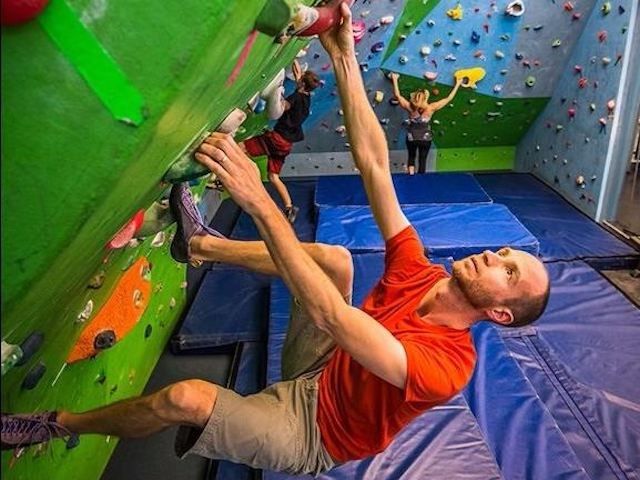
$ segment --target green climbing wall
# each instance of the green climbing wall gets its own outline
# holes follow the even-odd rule
[[[151,238],[110,253],[104,246],[135,212],[149,207],[168,186],[160,181],[165,171],[203,131],[212,129],[235,107],[247,109],[247,101],[271,80],[275,73],[290,62],[305,42],[297,39],[283,45],[260,33],[245,65],[233,86],[224,87],[265,0],[248,2],[172,0],[159,5],[147,2],[98,2],[86,0],[51,0],[49,9],[69,8],[72,16],[63,19],[47,9],[42,17],[17,27],[2,27],[2,311],[2,340],[19,344],[33,331],[41,331],[46,338],[40,352],[25,365],[9,371],[2,380],[3,409],[26,412],[57,407],[82,411],[141,392],[185,304],[185,267],[172,261],[168,253],[169,238],[160,247],[151,246]],[[77,318],[89,300],[94,302],[93,316],[99,311],[127,267],[142,255],[152,262],[152,297],[142,318],[128,336],[97,357],[64,367],[65,358],[86,325]],[[1,465],[11,479],[98,479],[115,445],[114,439],[87,435],[76,449],[67,451],[62,442],[26,449],[18,460],[3,452]],[[92,36],[142,98],[144,119],[137,127],[116,119],[92,86],[77,72],[90,62],[95,72],[97,62],[65,50],[74,40],[59,26],[70,21]],[[26,373],[40,361],[47,371],[33,391],[20,388]],[[104,271],[104,284],[98,289],[87,288],[92,277]],[[260,129],[266,121],[257,116],[248,129]]]

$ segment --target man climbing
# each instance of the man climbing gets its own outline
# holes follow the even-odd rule
[[[202,143],[196,158],[216,174],[237,203],[254,219],[264,241],[239,242],[208,234],[185,186],[175,185],[170,200],[181,227],[171,251],[178,260],[205,259],[241,265],[260,272],[281,275],[295,298],[282,357],[283,380],[256,394],[243,397],[223,387],[198,380],[183,380],[148,396],[126,400],[84,413],[58,412],[29,415],[2,415],[2,447],[13,448],[41,442],[70,433],[98,433],[123,437],[142,437],[172,426],[180,426],[175,447],[179,455],[195,454],[277,471],[318,474],[348,460],[360,459],[383,451],[399,431],[421,412],[448,401],[464,387],[473,372],[476,356],[468,327],[485,318],[505,326],[523,326],[535,320],[544,310],[550,289],[547,273],[541,262],[527,253],[506,248],[495,253],[487,251],[455,262],[451,278],[441,266],[428,263],[423,245],[400,208],[391,178],[385,136],[368,102],[354,52],[350,11],[342,6],[343,25],[319,37],[333,62],[355,163],[361,174],[375,218],[386,243],[384,274],[359,309],[350,305],[353,269],[349,252],[342,247],[299,243],[291,227],[263,187],[256,166],[230,136],[215,133]]]
[[[275,125],[274,129],[256,137],[245,140],[242,144],[249,156],[268,155],[268,179],[274,186],[283,201],[285,214],[290,223],[294,223],[299,207],[294,205],[287,188],[279,176],[285,161],[291,150],[293,144],[304,140],[302,125],[309,115],[311,99],[311,92],[320,85],[320,79],[315,73],[309,70],[302,72],[298,62],[294,61],[292,71],[296,84],[296,90],[285,99],[281,100],[284,112]]]

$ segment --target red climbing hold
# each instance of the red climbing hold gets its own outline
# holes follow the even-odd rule
[[[589,83],[587,78],[585,77],[581,77],[578,82],[578,86],[581,90],[582,89],[589,85],[587,84]]]
[[[36,17],[45,7],[48,4],[49,0],[1,0],[0,7],[0,20],[2,25],[17,25],[28,21]]]
[[[354,0],[333,0],[326,5],[321,7],[315,7],[318,13],[318,17],[311,25],[296,33],[296,35],[306,37],[315,35],[323,32],[333,27],[334,25],[339,24],[342,17],[340,6],[342,3],[346,3],[349,8],[352,5]]]
[[[603,42],[607,39],[607,32],[604,30],[600,31],[599,31],[597,35],[598,40],[602,43]]]
[[[357,20],[352,23],[354,41],[356,45],[357,44],[361,41],[364,36],[366,32],[366,25],[364,21],[360,20]]]
[[[564,10],[568,12],[572,11],[574,8],[574,6],[572,2],[568,1],[566,1],[563,6]]]
[[[142,225],[144,220],[145,209],[141,209],[114,235],[107,245],[107,249],[116,249],[121,248],[127,245],[129,241],[133,238]]]
[[[574,108],[569,108],[567,112],[570,119],[573,119],[575,117],[576,113],[576,109]]]

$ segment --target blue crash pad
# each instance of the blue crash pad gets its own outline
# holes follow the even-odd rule
[[[544,261],[570,260],[591,258],[620,257],[638,255],[638,252],[605,230],[570,204],[550,188],[529,174],[479,174],[475,177],[495,202],[506,205],[522,223],[540,242],[540,255]]]
[[[431,173],[420,175],[393,174],[392,177],[400,205],[421,204],[481,203],[492,203],[491,199],[471,174],[459,173]],[[319,177],[315,195],[315,205],[320,206],[330,205],[335,206],[341,205],[364,206],[369,204],[363,185],[361,177],[357,175],[343,175],[341,176],[327,176]]]
[[[516,218],[505,206],[494,204],[455,204],[438,206],[403,206],[403,211],[420,236],[430,255],[443,257],[450,256],[457,259],[486,250],[496,250],[507,245],[536,255],[538,251],[538,241]],[[384,250],[384,243],[369,207],[321,207],[319,213],[316,240],[325,243],[342,245],[355,253]]]
[[[478,356],[475,372],[464,393],[465,397],[481,428],[505,479],[589,479],[566,439],[528,381],[498,334],[497,328],[485,321],[473,327],[472,331]]]
[[[214,264],[204,277],[194,300],[179,331],[172,340],[172,347],[175,353],[201,348],[213,347],[232,344],[241,341],[259,341],[265,339],[267,322],[270,280],[268,276],[255,273],[242,268],[218,264]]]
[[[640,345],[640,311],[599,273],[582,261],[548,264],[552,286],[549,304],[545,314],[532,328],[511,332],[503,330],[504,341],[514,354],[528,378],[566,436],[591,478],[608,479],[629,478],[640,479],[640,365],[638,361],[638,349]]]

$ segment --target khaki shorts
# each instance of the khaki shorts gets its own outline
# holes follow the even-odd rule
[[[282,355],[282,374],[283,380],[254,395],[242,396],[230,390],[218,386],[218,395],[213,412],[204,428],[180,427],[176,439],[176,454],[182,458],[190,453],[213,459],[223,459],[261,469],[278,471],[294,474],[310,474],[317,475],[332,468],[335,464],[323,446],[319,429],[316,423],[318,388],[318,379],[322,370],[335,348],[335,343],[328,335],[316,328],[300,304],[294,299],[291,308],[291,316]]]

